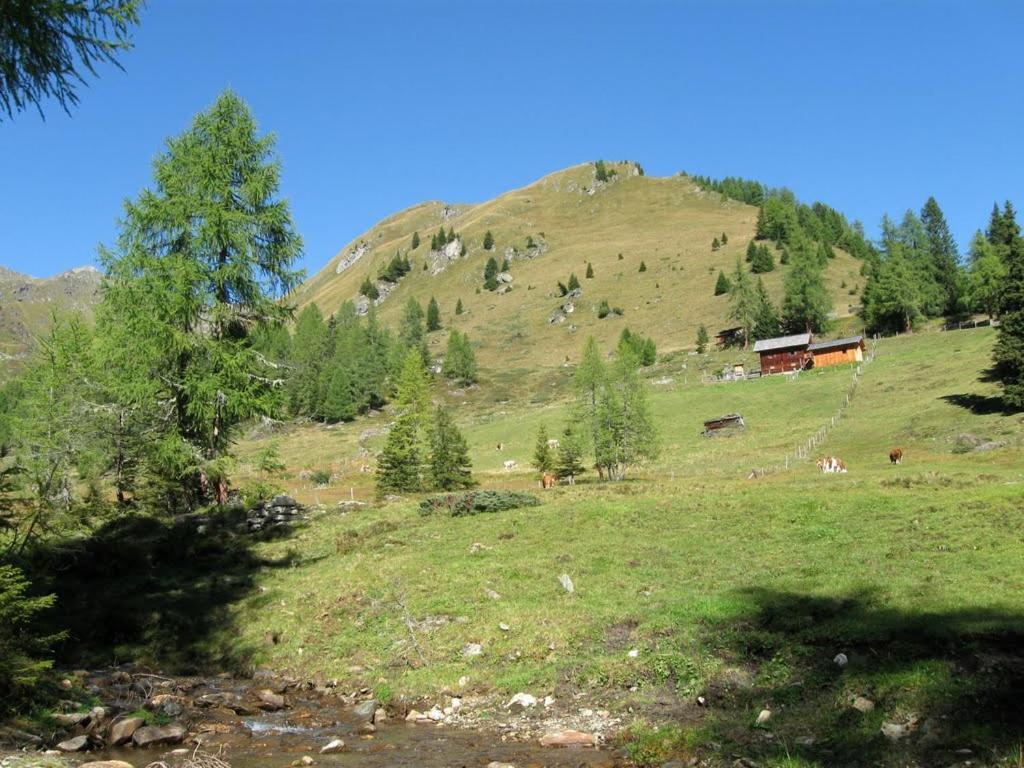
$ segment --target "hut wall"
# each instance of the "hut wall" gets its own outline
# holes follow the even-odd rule
[[[836,365],[849,364],[859,362],[863,360],[863,353],[860,346],[853,346],[845,349],[831,350],[814,354],[814,367],[826,367]]]
[[[761,353],[760,357],[762,374],[773,374],[796,370],[803,367],[808,356],[807,351],[802,350],[786,350]]]

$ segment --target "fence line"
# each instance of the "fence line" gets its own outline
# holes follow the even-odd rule
[[[804,441],[786,453],[780,463],[753,470],[748,477],[754,478],[782,471],[787,471],[797,462],[808,459],[815,448],[824,443],[829,434],[833,430],[841,423],[846,411],[852,403],[865,367],[874,361],[879,341],[877,336],[871,339],[868,348],[868,352],[864,360],[855,367],[850,384],[845,392],[842,403],[834,414]]]

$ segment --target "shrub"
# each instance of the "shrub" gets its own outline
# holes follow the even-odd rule
[[[314,470],[311,474],[310,479],[315,486],[325,486],[330,484],[331,478],[331,472],[327,470]]]
[[[646,265],[644,261],[641,261],[638,271],[642,273],[647,271],[647,269]]]
[[[366,277],[360,287],[360,294],[372,300],[378,299],[380,295],[379,291],[374,282],[368,277]]]
[[[8,565],[0,565],[0,689],[6,692],[0,701],[0,714],[4,714],[31,696],[42,678],[51,667],[51,662],[46,658],[51,644],[59,638],[38,636],[31,630],[38,614],[53,606],[55,598],[52,594],[41,598],[28,596],[30,584],[19,568]]]
[[[587,279],[592,279],[594,276],[594,271],[591,263],[588,261],[585,277]]]
[[[494,246],[494,238],[492,232],[489,230],[485,233],[482,244],[484,249],[488,251],[492,250]]]
[[[453,517],[466,516],[541,505],[540,499],[532,493],[504,490],[480,490],[436,495],[424,499],[420,504],[420,514],[425,515],[446,513]]]

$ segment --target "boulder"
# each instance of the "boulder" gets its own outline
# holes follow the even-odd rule
[[[257,694],[260,709],[267,711],[277,711],[284,708],[286,704],[284,696],[267,689],[262,689]]]
[[[380,705],[378,701],[374,700],[367,700],[355,706],[352,711],[353,716],[357,721],[374,723],[375,714]]]
[[[85,735],[81,735],[66,740],[56,745],[57,749],[62,752],[78,752],[87,750],[89,746],[89,737]]]
[[[758,715],[756,719],[756,725],[763,725],[767,723],[771,718],[772,714],[771,710],[767,709],[762,709]]]
[[[500,272],[496,277],[496,279],[499,283],[508,284],[512,283],[514,281],[514,277],[510,273],[506,272]]]
[[[555,731],[547,733],[540,738],[540,745],[547,747],[593,747],[597,745],[597,736],[573,730],[565,730],[563,731]]]
[[[873,711],[875,707],[875,703],[871,700],[863,696],[856,696],[850,705],[855,709],[863,713],[865,713]]]
[[[346,745],[342,739],[334,739],[322,748],[320,750],[320,754],[333,754],[341,752],[345,749]]]
[[[412,709],[407,714],[405,718],[406,722],[414,723],[423,720],[427,719],[425,715],[418,710]]]
[[[136,731],[145,725],[145,721],[140,717],[128,717],[123,719],[116,721],[109,727],[107,741],[110,746],[119,746],[131,741]]]
[[[136,747],[146,747],[181,743],[187,734],[185,728],[179,724],[171,724],[164,726],[144,726],[134,732],[132,740]]]
[[[104,760],[100,761],[94,761],[85,763],[80,765],[79,768],[135,768],[131,764],[120,760]]]
[[[514,695],[505,707],[515,713],[521,712],[526,709],[536,706],[537,702],[537,698],[530,694],[521,692]]]

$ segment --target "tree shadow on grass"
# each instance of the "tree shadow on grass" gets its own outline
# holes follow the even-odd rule
[[[56,631],[66,631],[66,639],[57,649],[58,664],[104,665],[129,661],[146,661],[172,673],[245,672],[252,653],[238,644],[231,613],[233,604],[255,591],[255,576],[261,569],[289,566],[290,559],[270,561],[257,555],[253,546],[270,537],[291,535],[284,525],[256,534],[247,532],[243,510],[225,510],[167,520],[132,514],[106,524],[88,536],[56,541],[32,553],[25,566],[38,590],[56,594],[57,604],[50,617]]]
[[[1017,413],[1018,409],[1011,407],[1005,403],[1002,397],[991,395],[984,395],[973,393],[961,393],[943,396],[939,399],[968,410],[977,415],[988,415],[997,414],[1007,416]]]
[[[772,763],[831,766],[949,765],[971,759],[986,765],[1017,759],[1024,736],[1024,615],[979,607],[939,613],[900,610],[869,591],[834,599],[754,588],[740,595],[750,607],[742,616],[706,627],[705,643],[743,676],[724,674],[711,681],[707,692],[711,738],[737,754]],[[905,736],[894,741],[881,733],[886,722],[905,727]],[[762,707],[773,711],[769,722],[755,728],[755,720]],[[873,709],[863,712],[851,705],[858,696],[873,703]],[[834,660],[842,652],[848,660],[843,666]]]

